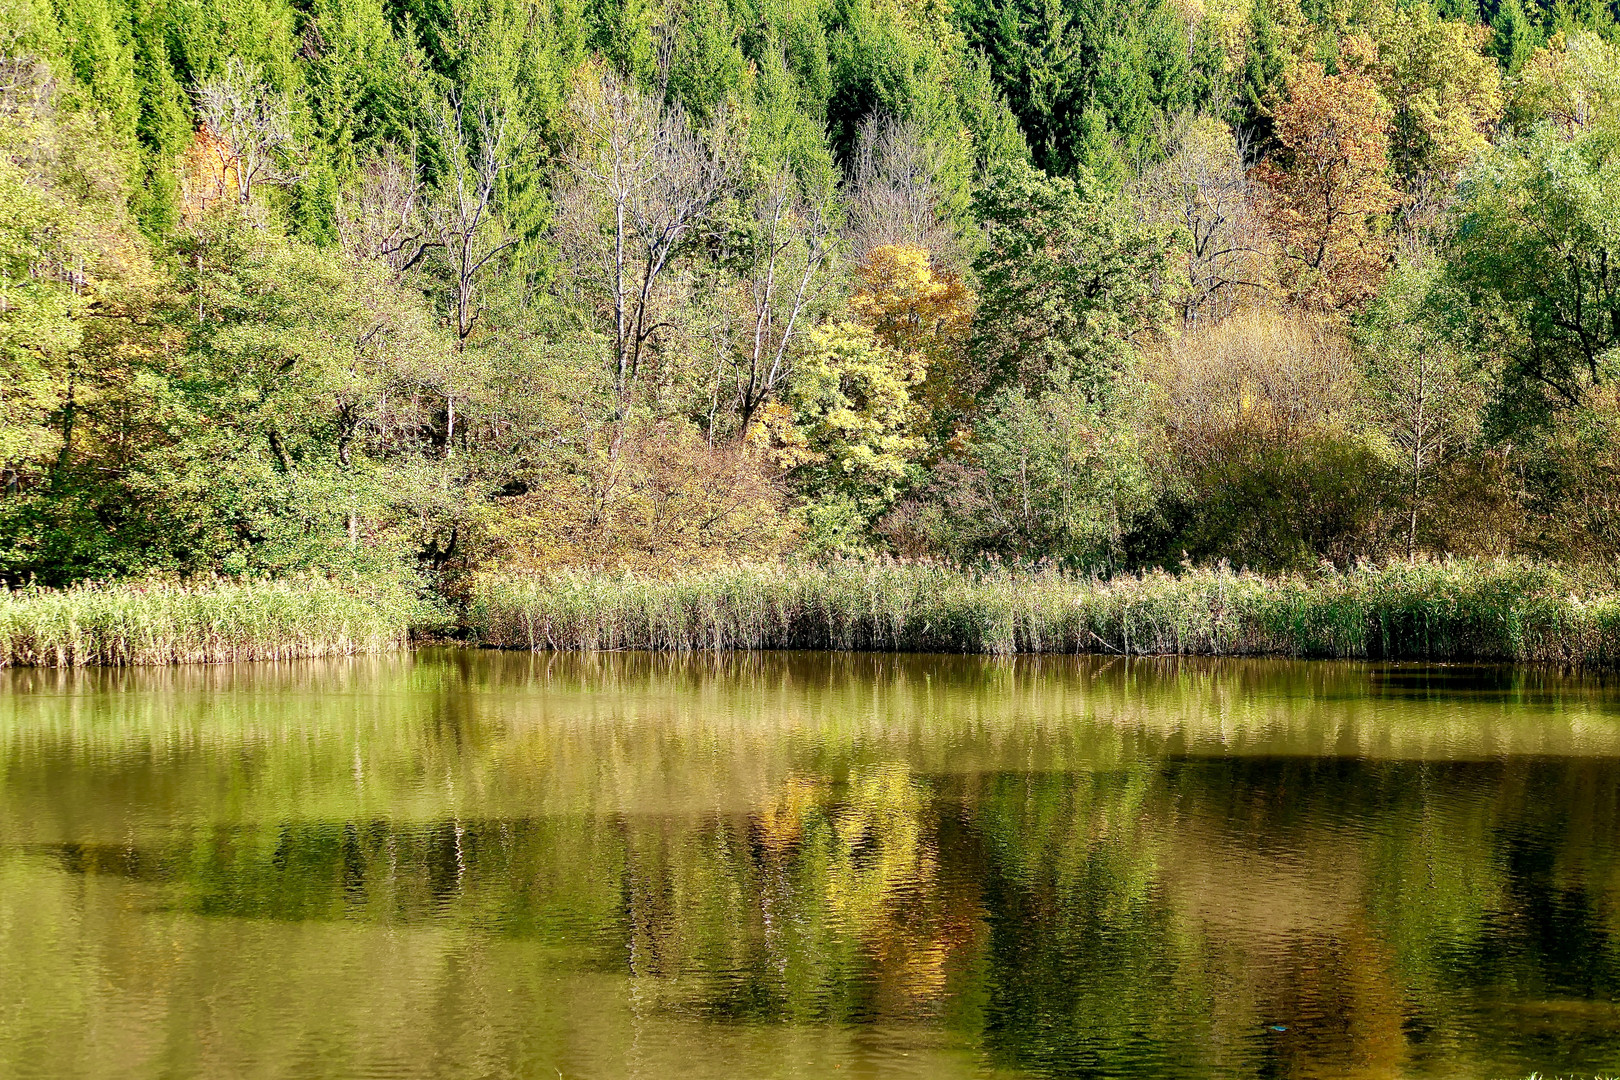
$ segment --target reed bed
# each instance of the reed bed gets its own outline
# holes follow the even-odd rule
[[[827,565],[745,565],[667,578],[562,574],[546,579],[488,578],[476,583],[467,615],[472,639],[490,646],[534,650],[670,650],[818,649],[982,653],[1111,653],[1125,655],[1260,655],[1336,658],[1547,662],[1584,666],[1613,666],[1620,657],[1620,595],[1582,590],[1574,578],[1557,568],[1516,562],[1461,560],[1363,567],[1305,577],[1268,578],[1223,570],[1154,573],[1102,581],[1051,571],[967,570],[923,563],[850,562]]]
[[[404,645],[412,623],[424,614],[414,589],[404,582],[347,582],[308,574],[276,580],[216,580],[191,584],[157,582],[78,586],[64,590],[26,589],[0,592],[0,666],[63,667],[276,660],[376,652]]]

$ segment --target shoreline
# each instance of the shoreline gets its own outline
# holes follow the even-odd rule
[[[345,581],[313,575],[259,581],[212,580],[188,585],[135,583],[0,592],[0,667],[134,666],[312,658],[392,651],[420,642],[538,652],[724,652],[777,650],[994,655],[1081,654],[1145,657],[1185,656],[1537,664],[1596,669],[1620,667],[1620,594],[1583,588],[1571,571],[1543,564],[1460,560],[1361,567],[1307,577],[1269,578],[1223,570],[1156,572],[1098,580],[1044,570],[1021,572],[887,561],[735,566],[663,577],[566,573],[546,579],[489,576],[476,581],[453,638],[443,636],[445,621],[405,583]]]
[[[741,566],[664,578],[563,575],[549,580],[485,579],[476,585],[466,621],[472,643],[533,651],[599,651],[629,649],[682,652],[775,649],[976,654],[1089,654],[1131,656],[1266,656],[1283,658],[1541,663],[1606,669],[1620,661],[1620,594],[1582,592],[1572,575],[1556,567],[1510,562],[1455,561],[1364,567],[1307,578],[1268,578],[1216,569],[1124,576],[1103,582],[1049,571],[961,570],[934,565],[879,562],[802,566]]]

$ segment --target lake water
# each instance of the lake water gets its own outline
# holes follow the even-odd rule
[[[778,654],[729,657],[524,655],[445,650],[340,661],[123,671],[0,671],[0,1076],[11,1077],[1479,1077],[1620,1073],[1620,684],[1536,670],[1279,662]]]

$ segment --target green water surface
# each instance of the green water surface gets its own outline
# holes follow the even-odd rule
[[[724,657],[526,655],[446,650],[336,661],[118,671],[0,671],[0,1077],[1510,1077],[1620,1073],[1620,684],[1538,670],[1284,662],[776,654]]]

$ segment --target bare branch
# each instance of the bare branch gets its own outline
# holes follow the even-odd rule
[[[205,205],[231,196],[244,205],[251,203],[255,187],[262,185],[288,187],[303,177],[292,158],[293,142],[289,101],[260,80],[259,70],[233,57],[223,73],[203,82],[193,90],[207,151],[214,165],[204,183],[214,190],[194,193],[196,205]]]
[[[707,141],[693,130],[679,106],[664,111],[610,71],[580,86],[571,103],[579,137],[565,159],[569,170],[559,194],[559,240],[587,291],[593,294],[615,344],[614,387],[621,400],[628,395],[641,367],[644,346],[655,336],[660,286],[673,261],[729,190],[730,180],[724,154],[727,118],[722,113]]]
[[[869,116],[861,127],[851,171],[846,232],[852,256],[858,260],[874,247],[900,244],[922,246],[948,263],[958,258],[958,238],[938,213],[936,178],[940,168],[939,150],[916,123],[882,111]]]

